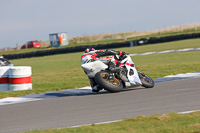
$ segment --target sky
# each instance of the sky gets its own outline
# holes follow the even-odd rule
[[[17,42],[20,46],[28,41],[35,40],[41,40],[45,41],[49,40],[49,33],[67,32],[68,37],[83,36],[97,34],[108,33],[125,32],[142,31],[157,30],[172,26],[176,26],[196,23],[200,23],[200,15],[199,17],[200,10],[199,6],[200,4],[200,0],[0,0],[0,48],[10,47],[15,49]]]

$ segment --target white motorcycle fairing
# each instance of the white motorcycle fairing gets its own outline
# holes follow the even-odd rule
[[[126,67],[128,71],[127,70],[127,75],[129,82],[125,82],[126,87],[136,87],[142,85],[142,83],[138,75],[138,73],[135,67],[133,67],[129,65],[127,65],[127,63],[130,64],[134,64],[134,63],[129,55],[126,56],[128,57],[124,59],[121,63],[126,64],[124,66]],[[132,70],[134,74],[132,75],[130,75],[130,73]]]
[[[86,73],[89,78],[94,78],[96,73],[102,71],[100,70],[104,70],[108,68],[109,67],[102,62],[100,61],[95,61],[93,62],[86,63],[81,65],[82,68]]]
[[[134,87],[142,85],[141,80],[139,78],[137,70],[136,71],[135,67],[133,67],[126,65],[127,71],[128,69],[127,76],[130,83],[125,82],[127,88],[128,87],[133,87],[134,85]],[[130,76],[129,74],[132,68],[133,72],[134,70],[134,74]]]

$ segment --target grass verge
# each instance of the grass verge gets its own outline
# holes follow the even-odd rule
[[[119,122],[115,122],[107,124],[103,124],[99,125],[93,124],[89,126],[84,126],[76,128],[70,128],[56,129],[40,130],[36,130],[25,133],[103,133],[128,133],[178,133],[199,133],[200,131],[200,112],[193,112],[195,113],[183,114],[171,113],[166,115],[154,114],[156,115],[148,116],[139,116],[135,118],[130,118]]]
[[[20,59],[10,61],[16,66],[32,66],[32,76],[33,90],[21,91],[14,91],[16,92],[8,91],[0,91],[0,98],[9,97],[20,96],[28,94],[36,94],[45,92],[50,91],[55,91],[72,88],[79,88],[85,86],[89,86],[89,82],[86,75],[80,67],[81,63],[81,57],[80,59],[82,53],[78,53],[64,54],[33,58]],[[139,70],[149,75],[153,78],[162,77],[167,75],[183,73],[192,72],[200,72],[200,52],[184,52],[182,53],[173,53],[156,55],[136,56],[132,58]],[[155,44],[136,47],[130,47],[118,49],[114,49],[117,50],[124,51],[128,53],[136,53],[143,52],[158,51],[174,49],[179,49],[195,47],[200,47],[200,39],[190,39],[192,40],[179,41],[159,44]]]

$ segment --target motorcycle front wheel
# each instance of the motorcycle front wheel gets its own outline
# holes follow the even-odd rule
[[[95,78],[94,76],[95,81],[99,86],[112,93],[116,92],[120,92],[123,88],[123,86],[122,81],[118,79],[115,77],[110,78],[110,73],[107,71],[101,71],[97,73],[96,72]]]
[[[146,88],[153,88],[155,84],[152,78],[145,74],[146,73],[140,72],[138,70],[138,74],[140,79],[142,83],[142,86]]]

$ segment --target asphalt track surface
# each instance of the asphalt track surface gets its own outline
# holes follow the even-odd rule
[[[59,128],[68,127],[80,125],[84,125],[109,121],[121,120],[126,118],[135,117],[139,115],[144,115],[148,116],[156,113],[165,114],[172,112],[180,112],[196,110],[200,110],[200,78],[193,78],[191,79],[186,79],[174,81],[165,82],[157,83],[154,88],[149,89],[145,89],[141,87],[125,91],[118,93],[109,93],[105,92],[96,94],[90,94],[70,96],[66,96],[62,95],[61,97],[36,101],[21,103],[0,106],[0,133],[9,133],[22,132],[36,129],[40,129]]]

